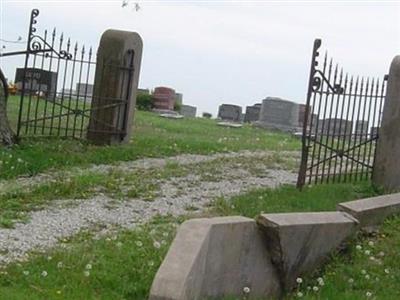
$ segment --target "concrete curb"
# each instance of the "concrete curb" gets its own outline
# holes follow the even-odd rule
[[[337,212],[294,213],[262,214],[255,220],[239,216],[204,219],[192,219],[182,224],[168,253],[156,275],[150,293],[150,300],[177,300],[220,299],[227,296],[245,297],[249,299],[264,297],[279,297],[294,287],[296,278],[316,269],[328,259],[330,253],[342,245],[357,229],[379,225],[388,217],[400,213],[400,193],[347,202],[339,204]]]

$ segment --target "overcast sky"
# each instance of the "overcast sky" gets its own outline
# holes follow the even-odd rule
[[[55,26],[80,44],[91,45],[96,49],[102,32],[109,28],[136,31],[142,36],[144,47],[140,84],[141,88],[153,88],[160,85],[172,87],[183,94],[184,103],[198,106],[198,113],[206,111],[216,114],[219,103],[231,103],[245,106],[259,102],[267,96],[274,96],[304,103],[306,94],[312,44],[315,38],[322,38],[323,47],[350,74],[379,77],[387,73],[393,57],[400,52],[400,1],[195,1],[137,1],[141,7],[139,11],[134,10],[134,1],[130,1],[127,7],[121,8],[122,1],[39,1],[0,0],[0,39],[15,40],[21,35],[26,40],[30,9],[39,8],[38,30],[51,29]],[[8,78],[14,79],[16,67],[22,66],[24,60],[20,58],[1,58],[0,63]],[[0,42],[0,46],[5,45],[5,51],[22,50],[26,45]]]

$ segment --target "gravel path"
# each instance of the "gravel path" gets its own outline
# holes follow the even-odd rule
[[[265,174],[257,176],[245,168],[241,169],[235,166],[230,169],[225,167],[223,176],[217,181],[205,181],[197,175],[190,174],[184,177],[169,178],[162,182],[160,192],[152,202],[137,199],[118,201],[102,194],[86,200],[58,200],[45,209],[30,213],[30,220],[27,224],[19,223],[12,229],[0,229],[0,265],[5,265],[13,261],[27,259],[31,250],[44,251],[56,245],[60,239],[66,238],[78,233],[83,229],[89,229],[99,224],[109,228],[116,226],[120,226],[124,228],[132,228],[139,224],[147,221],[157,215],[172,215],[176,216],[186,214],[191,211],[203,212],[212,200],[219,196],[230,197],[247,191],[254,188],[267,187],[275,187],[283,183],[294,184],[296,177],[295,173],[281,169],[268,169]],[[234,158],[243,156],[255,158],[271,154],[269,152],[247,152],[224,154],[218,154],[210,156],[196,155],[186,155],[165,159],[146,159],[120,164],[116,166],[94,166],[88,169],[106,173],[110,168],[118,168],[122,170],[130,170],[148,168],[162,168],[168,162],[174,161],[180,164],[197,164],[207,162],[224,157]],[[18,180],[26,185],[38,184],[51,178],[51,173],[33,178],[31,182],[26,178]],[[1,184],[8,185],[7,181]],[[288,153],[283,155],[292,155]]]

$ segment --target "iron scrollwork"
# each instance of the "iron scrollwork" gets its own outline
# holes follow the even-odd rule
[[[47,41],[40,36],[34,33],[37,31],[35,26],[37,23],[37,18],[39,14],[39,9],[33,9],[31,13],[30,25],[29,32],[27,47],[27,53],[39,53],[41,52],[48,56],[50,52],[54,53],[62,59],[66,59],[68,60],[72,59],[72,54],[65,50],[61,50],[60,52],[56,51]]]
[[[339,84],[334,84],[332,85],[322,72],[319,70],[315,70],[314,73],[312,80],[312,92],[316,92],[320,90],[322,85],[322,82],[325,82],[327,84],[327,88],[334,94],[343,94],[344,92],[344,88]]]

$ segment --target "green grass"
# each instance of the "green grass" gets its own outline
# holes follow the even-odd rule
[[[205,154],[220,152],[247,150],[300,150],[300,141],[287,134],[272,132],[246,125],[242,128],[226,128],[217,126],[215,120],[202,119],[198,118],[192,119],[173,120],[161,118],[153,113],[137,111],[135,117],[133,139],[129,144],[114,146],[94,146],[83,141],[45,137],[41,138],[24,137],[19,145],[11,148],[0,148],[0,179],[9,179],[22,175],[31,176],[50,169],[67,168],[73,166],[86,166],[90,164],[105,164],[133,160],[145,157],[163,157],[176,155],[184,153]],[[9,98],[9,114],[13,124],[16,124],[18,104],[18,97],[14,96]]]
[[[109,237],[93,238],[91,234],[85,233],[62,243],[65,247],[60,247],[45,254],[32,254],[29,262],[15,263],[0,271],[0,299],[146,299],[154,276],[174,236],[176,224],[182,221],[171,218],[157,218],[151,222],[138,230],[120,231],[115,238]],[[399,293],[397,286],[400,274],[398,262],[400,242],[400,217],[386,222],[379,236],[366,238],[361,235],[346,256],[336,256],[331,264],[315,276],[324,278],[325,286],[321,287],[318,293],[307,291],[307,285],[314,286],[316,277],[306,278],[303,285],[293,296],[300,290],[309,299],[364,299],[366,291],[370,291],[379,299],[398,299]],[[244,195],[232,198],[231,202],[227,199],[217,201],[217,210],[219,215],[230,214],[240,214],[252,217],[262,211],[268,212],[326,210],[333,209],[337,203],[347,200],[376,195],[378,192],[367,183],[312,186],[306,189],[301,193],[291,187],[282,187],[275,191],[267,189],[257,190]],[[382,265],[375,266],[365,254],[355,249],[356,244],[361,244],[364,250],[371,249],[374,256],[382,260]],[[361,269],[365,269],[372,278],[379,277],[380,281],[367,281],[362,278]],[[356,281],[353,286],[347,284],[349,277]],[[154,247],[154,241],[160,242],[160,249]],[[374,241],[374,246],[367,246],[369,240]],[[86,264],[91,264],[92,270],[86,270]],[[61,261],[64,267],[58,269],[57,264]],[[41,275],[42,271],[48,272],[46,278]],[[381,251],[386,252],[384,257],[378,256]],[[84,271],[89,271],[90,275],[86,277]],[[390,274],[385,274],[385,269],[389,269]],[[246,201],[250,209],[244,208]]]
[[[251,157],[220,158],[196,164],[180,165],[174,162],[167,162],[163,168],[131,169],[133,170],[112,168],[102,173],[90,170],[67,173],[54,173],[51,179],[22,189],[19,183],[14,181],[0,191],[0,227],[12,227],[16,221],[26,221],[27,215],[30,211],[40,209],[54,200],[65,199],[85,199],[100,193],[104,193],[114,199],[123,200],[137,198],[148,201],[153,201],[161,192],[160,182],[173,178],[183,177],[189,175],[197,175],[200,181],[218,181],[222,178],[227,179],[227,174],[224,174],[224,167],[228,166],[233,170],[236,166],[245,169],[259,177],[264,176],[267,168],[283,168],[294,170],[294,160],[292,156],[281,157],[275,154],[260,157],[256,160]]]
[[[214,203],[216,213],[219,215],[241,215],[253,218],[262,212],[267,213],[292,212],[323,211],[335,210],[337,203],[378,195],[380,191],[371,186],[369,182],[362,182],[360,183],[338,184],[307,186],[301,191],[293,186],[284,186],[278,189],[261,189],[237,196],[231,199],[219,198]]]
[[[146,299],[154,275],[167,251],[175,232],[174,223],[166,222],[161,219],[154,223],[143,226],[133,231],[121,231],[117,234],[97,239],[89,233],[82,233],[72,239],[62,241],[61,246],[47,255],[33,254],[33,258],[28,262],[13,265],[4,270],[0,270],[0,300],[74,299]]]
[[[303,281],[289,298],[294,299],[341,299],[345,300],[368,299],[383,299],[387,300],[400,299],[400,266],[399,262],[400,258],[400,217],[395,217],[387,220],[380,229],[380,233],[372,236],[361,235],[352,243],[346,255],[334,255],[330,264],[312,276]],[[318,287],[318,292],[313,291],[313,287]],[[317,279],[322,278],[323,286],[320,285],[321,280]]]

